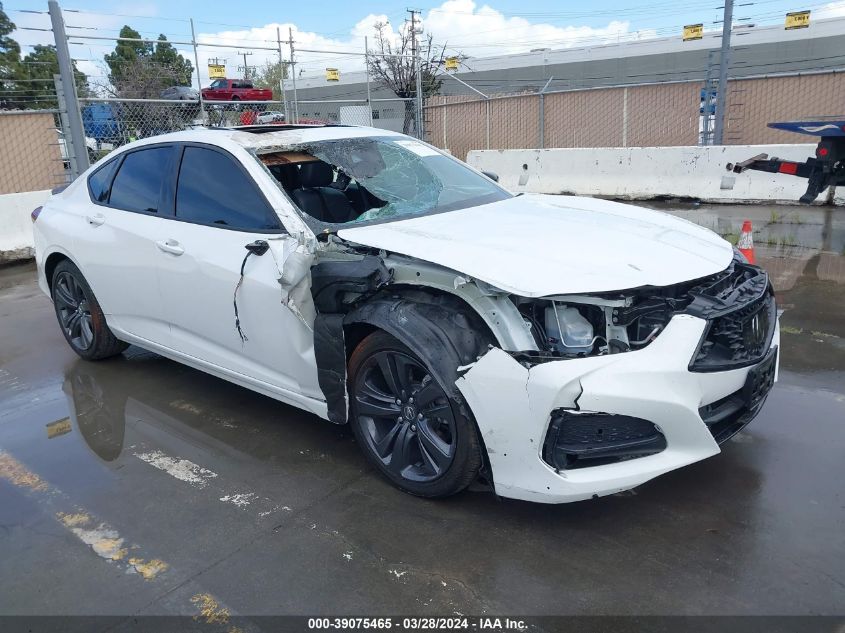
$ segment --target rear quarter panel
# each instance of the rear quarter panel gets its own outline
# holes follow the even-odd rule
[[[82,268],[80,261],[75,257],[77,237],[84,220],[85,209],[74,199],[74,192],[79,193],[79,186],[74,186],[72,192],[70,187],[61,193],[51,196],[44,205],[41,213],[33,226],[33,234],[39,287],[45,294],[50,295],[48,280],[46,276],[45,265],[51,254],[60,253]],[[87,196],[87,191],[83,188],[82,192]]]

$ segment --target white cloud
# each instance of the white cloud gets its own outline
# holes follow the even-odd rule
[[[837,1],[824,5],[821,9],[812,12],[811,17],[814,18],[832,18],[845,16],[845,1]]]
[[[508,17],[488,5],[479,6],[472,0],[449,0],[422,15],[424,33],[433,35],[435,46],[447,46],[447,52],[463,54],[474,57],[523,52],[542,47],[558,48],[610,42],[632,37],[628,22],[613,20],[603,27],[563,26],[532,22],[518,17]],[[198,41],[240,45],[275,46],[276,28],[280,28],[283,40],[287,39],[288,27],[292,29],[296,48],[319,50],[327,53],[297,52],[298,68],[302,77],[320,76],[326,67],[337,67],[343,72],[363,70],[363,56],[343,54],[349,52],[364,52],[364,36],[369,36],[371,49],[377,22],[387,23],[388,34],[395,36],[403,24],[390,23],[387,16],[382,14],[369,14],[358,21],[348,34],[338,37],[328,37],[318,33],[299,30],[295,24],[271,24],[250,29],[199,33]],[[203,82],[207,81],[206,62],[209,57],[226,58],[230,68],[235,69],[244,63],[236,58],[236,49],[200,48],[201,75]],[[274,52],[254,50],[249,60],[250,65],[259,65],[268,59],[278,59]],[[654,32],[642,32],[639,37],[653,36]],[[284,57],[288,60],[288,47],[284,44]]]
[[[560,26],[507,16],[486,4],[480,6],[473,0],[447,0],[439,6],[425,13],[422,20],[425,33],[433,35],[435,46],[447,46],[447,52],[479,57],[528,51],[534,48],[560,48],[613,41],[632,37],[628,22],[613,20],[603,27]],[[277,27],[283,40],[287,40],[289,28],[293,31],[299,76],[314,77],[322,75],[326,67],[335,67],[346,73],[364,69],[364,37],[369,37],[372,49],[376,23],[387,23],[387,35],[395,37],[405,23],[391,23],[385,14],[367,14],[345,33],[327,35],[301,30],[293,23],[273,23],[248,29],[233,29],[218,31],[202,30],[197,33],[198,42],[226,44],[227,48],[202,46],[198,50],[200,79],[203,85],[208,85],[207,65],[209,58],[225,59],[229,76],[240,76],[238,69],[244,62],[238,51],[251,51],[247,64],[260,67],[265,61],[278,59],[277,44]],[[68,26],[83,26],[87,29],[68,29],[69,34],[116,36],[121,26],[128,21],[146,37],[154,39],[159,34],[144,30],[146,20],[136,20],[120,16],[65,11],[65,20]],[[106,73],[103,55],[114,50],[114,42],[71,38],[71,53],[81,71],[102,82]],[[151,3],[139,2],[126,7],[116,5],[111,8],[114,14],[127,13],[131,15],[168,18]],[[24,46],[52,43],[52,32],[19,30],[13,36]],[[50,28],[48,15],[20,14],[14,18],[19,27]],[[196,63],[192,47],[177,44],[176,49],[192,62]],[[186,27],[174,21],[172,29],[185,31]],[[283,58],[289,59],[289,47],[283,43]],[[168,39],[191,39],[185,35]],[[643,31],[639,36],[654,36]],[[317,53],[300,49],[326,51]],[[832,4],[845,6],[845,1]]]

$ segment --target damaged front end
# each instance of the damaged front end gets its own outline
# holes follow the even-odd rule
[[[325,238],[311,269],[311,291],[314,308],[314,347],[320,386],[326,398],[329,420],[345,424],[349,416],[346,368],[350,353],[364,336],[378,328],[407,344],[441,380],[458,406],[477,422],[496,492],[503,496],[551,503],[578,500],[632,488],[656,476],[720,452],[718,446],[758,414],[776,374],[779,336],[773,290],[765,272],[738,259],[718,274],[666,287],[645,287],[627,291],[528,298],[508,293],[455,271],[411,257],[365,247],[331,235]]]
[[[775,378],[779,335],[773,289],[765,272],[738,259],[725,270],[708,277],[668,287],[589,295],[565,295],[535,299],[510,296],[536,349],[492,349],[459,380],[459,386],[473,410],[487,446],[497,492],[504,496],[548,502],[576,500],[630,488],[658,475],[717,453],[719,445],[745,426],[758,413]]]
[[[691,371],[718,371],[745,366],[759,361],[765,353],[765,343],[770,340],[775,321],[775,304],[773,290],[765,271],[736,259],[726,270],[705,278],[662,288],[647,287],[624,292],[589,295],[567,295],[536,299],[512,297],[538,349],[515,351],[514,357],[527,364],[642,350],[658,337],[675,314],[689,314],[709,321],[707,334],[690,366]]]

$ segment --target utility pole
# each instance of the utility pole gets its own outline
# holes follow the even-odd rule
[[[285,90],[284,77],[286,73],[286,67],[283,58],[281,42],[280,28],[277,26],[277,39],[279,62],[280,84],[281,98],[283,105],[284,115],[286,124],[290,122],[288,103]]]
[[[289,39],[288,41],[290,49],[290,62],[289,62],[291,70],[293,94],[293,107],[295,120],[294,123],[299,123],[299,115],[296,82],[296,70],[294,58],[294,42],[292,34],[292,28],[289,26]]]
[[[723,145],[724,129],[726,118],[728,69],[730,61],[730,45],[733,16],[733,0],[724,0],[724,15],[722,23],[722,33],[720,63],[717,92],[713,139],[713,145]]]
[[[84,131],[75,84],[72,60],[70,56],[64,22],[61,10],[56,0],[48,0],[48,7],[56,48],[58,66],[61,78],[61,82],[67,106],[67,120],[69,129],[72,152],[69,152],[69,161],[71,168],[71,175],[74,179],[89,167],[89,163]]]
[[[246,52],[238,52],[237,55],[243,57],[244,61],[243,67],[238,68],[243,71],[243,80],[250,80],[250,69],[253,68],[249,66],[247,62],[247,57],[252,55],[251,50]]]
[[[418,15],[422,12],[418,10],[409,8],[407,10],[410,15],[412,46],[412,54],[415,71],[416,84],[415,88],[416,96],[416,108],[415,125],[418,138],[422,140],[424,137],[422,104],[423,106],[422,79],[422,65],[420,55],[420,46],[416,37],[422,33],[422,29],[417,28]]]

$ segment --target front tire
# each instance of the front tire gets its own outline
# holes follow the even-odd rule
[[[88,360],[98,360],[121,354],[129,345],[116,338],[107,325],[105,317],[93,292],[79,269],[70,260],[64,260],[57,265],[52,275],[51,293],[57,318],[61,329],[70,347],[82,358]]]
[[[476,478],[482,462],[481,449],[474,421],[463,414],[461,405],[448,396],[440,377],[426,367],[422,360],[401,342],[384,332],[378,331],[365,338],[351,355],[349,362],[350,423],[354,434],[368,460],[398,488],[415,495],[425,497],[445,497],[463,490]]]

